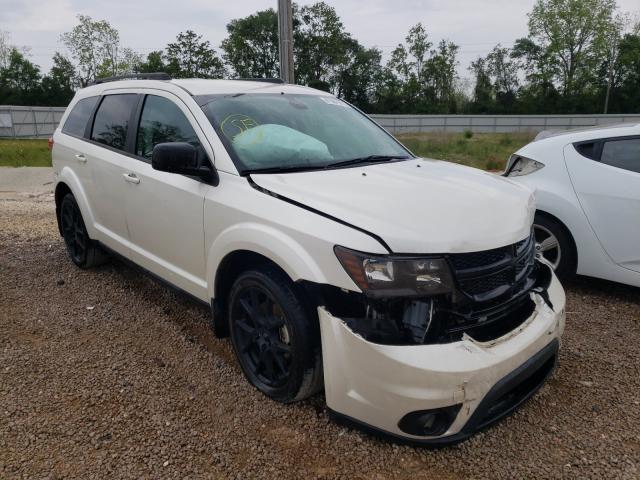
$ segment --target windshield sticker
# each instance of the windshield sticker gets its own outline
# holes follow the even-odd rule
[[[255,119],[243,114],[229,114],[221,123],[220,128],[222,132],[229,140],[233,141],[236,136],[246,131],[260,125]]]
[[[322,96],[320,99],[327,104],[332,105],[334,105],[343,107],[347,107],[349,106],[345,103],[335,98]]]

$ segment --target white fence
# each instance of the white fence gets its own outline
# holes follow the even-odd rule
[[[640,123],[640,114],[614,115],[383,115],[371,115],[379,124],[392,133],[437,132],[461,132],[469,130],[475,133],[489,133],[538,132],[544,130],[563,130],[593,126],[631,122]]]
[[[492,132],[502,133],[523,132],[538,132],[544,130],[562,130],[585,127],[630,122],[640,123],[640,113],[627,115],[371,115],[374,119],[391,133],[446,132],[461,132],[469,130],[475,133]],[[52,134],[64,113],[65,107],[0,106],[0,137],[27,138],[41,137],[46,138]]]
[[[19,106],[4,106],[0,105],[0,137],[27,138],[46,138],[51,136],[61,119],[66,107],[41,107]]]

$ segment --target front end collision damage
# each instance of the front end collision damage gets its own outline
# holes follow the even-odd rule
[[[437,446],[460,441],[497,421],[514,410],[539,388],[555,366],[558,346],[564,327],[565,292],[546,264],[538,263],[540,281],[525,295],[532,308],[523,319],[514,319],[513,328],[497,337],[487,338],[477,334],[477,329],[460,330],[456,336],[428,336],[426,341],[411,341],[410,334],[404,336],[402,341],[377,341],[353,330],[353,323],[337,315],[335,298],[318,307],[322,341],[326,400],[328,407],[336,419],[398,440],[416,444]],[[436,423],[431,434],[416,434],[415,428],[407,425],[406,417],[413,415],[417,418],[429,418],[428,424]],[[444,412],[439,416],[418,416],[425,412]],[[412,301],[406,303],[408,311],[416,309]],[[337,304],[345,306],[343,297]],[[353,294],[342,293],[354,299]]]

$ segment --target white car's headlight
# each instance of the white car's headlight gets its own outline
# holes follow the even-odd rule
[[[365,294],[372,297],[422,297],[447,293],[453,290],[453,281],[447,261],[440,257],[433,257],[381,256],[363,253],[345,248],[337,245],[334,250],[340,262],[350,276]]]
[[[513,177],[527,175],[539,170],[545,166],[543,163],[524,157],[517,155],[512,155],[508,161],[504,176],[509,177]]]

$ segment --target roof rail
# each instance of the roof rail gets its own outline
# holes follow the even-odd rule
[[[89,85],[95,85],[110,82],[122,80],[132,79],[137,80],[171,80],[172,78],[169,74],[162,72],[155,72],[153,73],[135,73],[115,76],[99,78],[90,83]]]
[[[246,81],[250,81],[261,82],[278,84],[282,84],[285,82],[280,78],[238,78],[232,80]]]

